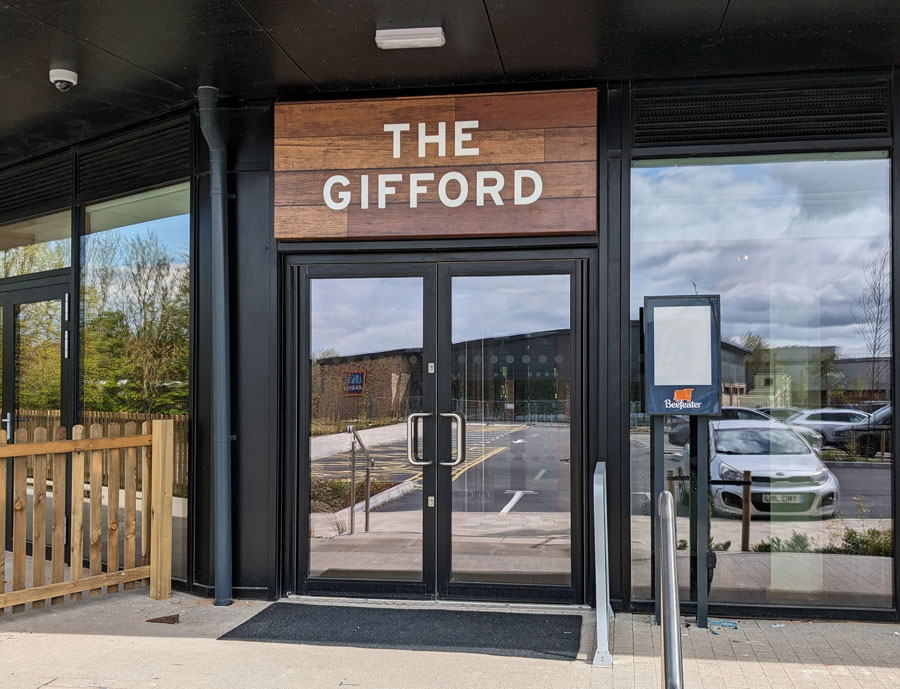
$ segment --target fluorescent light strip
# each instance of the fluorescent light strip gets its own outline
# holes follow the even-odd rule
[[[376,30],[375,41],[378,48],[385,50],[442,47],[445,43],[443,27],[419,27],[417,28],[390,29]]]

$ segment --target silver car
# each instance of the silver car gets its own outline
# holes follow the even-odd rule
[[[775,421],[712,421],[710,425],[710,479],[722,481],[743,481],[743,471],[751,472],[751,516],[795,514],[823,518],[832,517],[836,513],[840,499],[840,487],[837,478],[820,459],[817,453],[798,432]],[[742,485],[711,485],[713,511],[718,514],[739,517],[742,513]],[[687,446],[678,473],[687,474],[686,463],[690,450]]]
[[[834,445],[836,441],[834,434],[836,430],[853,423],[858,423],[867,419],[869,415],[861,411],[848,409],[830,408],[807,410],[789,417],[783,421],[786,425],[811,428],[822,434],[825,444]]]

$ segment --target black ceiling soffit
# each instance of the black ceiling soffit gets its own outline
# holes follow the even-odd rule
[[[884,67],[900,63],[900,15],[895,0],[694,0],[685,3],[666,0],[571,0],[565,3],[533,0],[347,0],[341,3],[281,0],[0,0],[0,161],[0,167],[162,115],[193,101],[198,85],[216,85],[224,98],[300,100],[320,94],[371,92],[394,89],[479,88],[585,80],[628,80]],[[376,28],[443,25],[448,42],[443,48],[408,51],[379,51],[373,41]],[[47,79],[50,67],[72,68],[79,72],[79,84],[66,94],[58,93]]]

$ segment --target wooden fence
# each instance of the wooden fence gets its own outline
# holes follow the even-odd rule
[[[84,411],[81,415],[84,426],[88,428],[94,424],[101,424],[105,432],[110,424],[119,424],[123,426],[132,421],[139,425],[144,422],[156,420],[172,420],[174,424],[174,496],[186,498],[188,494],[189,440],[189,416],[185,414],[151,414],[98,411]],[[22,420],[17,424],[17,428],[25,428],[31,436],[38,427],[45,427],[51,436],[60,425],[60,411],[54,410],[18,409],[16,417]],[[104,463],[103,482],[107,486],[108,476],[108,469]],[[138,472],[138,490],[142,489],[142,473]]]
[[[134,582],[150,579],[150,597],[161,600],[170,596],[172,560],[172,496],[174,456],[174,422],[170,419],[142,423],[140,435],[135,422],[126,423],[123,435],[118,424],[110,424],[105,438],[101,424],[91,424],[87,438],[84,426],[74,426],[69,440],[64,429],[57,426],[50,441],[47,427],[38,427],[30,434],[23,428],[16,430],[15,445],[6,445],[4,434],[0,434],[0,535],[6,532],[7,494],[7,471],[12,471],[12,587],[7,591],[6,552],[0,560],[0,616],[9,605],[15,613],[23,610],[29,601],[33,608],[44,607],[46,599],[57,605],[69,594],[71,600],[80,600],[84,590],[97,597],[105,586],[108,593],[135,587]],[[107,514],[105,531],[107,537],[106,572],[103,566],[103,476],[104,455],[108,459]],[[71,496],[69,544],[70,566],[65,566],[66,493]],[[141,553],[137,553],[138,477],[139,467],[146,479],[140,495]],[[30,586],[26,583],[29,515],[31,523],[32,564]],[[89,576],[83,576],[85,527],[88,532]],[[28,493],[28,465],[35,467],[30,516]],[[47,495],[52,497],[50,539],[47,544]],[[124,487],[124,519],[120,525],[120,492]],[[66,489],[67,463],[71,463],[71,485]],[[123,553],[119,541],[120,526],[124,527]],[[84,524],[85,501],[88,505],[88,525]],[[46,553],[50,545],[49,582]],[[88,483],[80,480],[87,468]]]

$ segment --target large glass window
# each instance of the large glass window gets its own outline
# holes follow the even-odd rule
[[[49,215],[7,224],[0,226],[0,279],[38,272],[69,267],[71,260],[71,211],[65,211]]]
[[[189,355],[190,351],[190,279],[189,270],[190,224],[190,186],[187,182],[88,206],[82,243],[81,302],[81,412],[83,424],[102,424],[106,435],[110,424],[139,423],[154,419],[175,419],[175,474],[173,516],[173,577],[186,577],[187,532]]]
[[[735,482],[712,486],[708,499],[711,511],[710,543],[718,558],[709,595],[713,602],[882,607],[892,606],[892,355],[889,161],[883,152],[650,161],[637,163],[631,173],[631,385],[632,597],[651,598],[650,481],[648,418],[642,416],[639,311],[646,295],[721,294],[722,418],[711,423],[711,479]],[[687,473],[687,419],[674,416],[666,419],[665,461],[670,480]],[[687,596],[689,483],[669,480],[679,507],[680,576]],[[743,490],[738,483],[746,471],[751,473],[749,544],[742,549]]]

